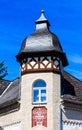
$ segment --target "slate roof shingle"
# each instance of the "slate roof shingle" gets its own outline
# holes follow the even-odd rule
[[[64,101],[68,101],[72,102],[81,103],[82,101],[82,82],[70,74],[64,71],[64,77],[62,85],[63,87],[62,86],[63,90],[63,99]]]
[[[6,80],[0,79],[0,97],[1,95],[8,86],[10,83],[10,81]]]
[[[10,83],[10,84],[7,88],[6,90],[0,98],[0,108],[7,105],[12,104],[20,99],[20,89],[21,91],[20,85],[21,81],[20,83],[20,78],[15,79],[13,82]]]

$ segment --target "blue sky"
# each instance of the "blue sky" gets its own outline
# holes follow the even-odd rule
[[[1,44],[0,51],[0,61],[5,60],[6,67],[7,65],[8,67],[8,75],[4,78],[8,80],[12,80],[14,79],[20,75],[20,69],[19,64],[16,60],[15,56],[18,54],[19,50],[20,50],[21,44],[24,38],[32,33],[35,29],[35,20],[39,18],[41,14],[41,10],[44,9],[46,18],[49,20],[51,27],[50,25],[50,30],[57,35],[63,48],[64,52],[66,52],[67,57],[69,62],[69,66],[64,68],[66,69],[65,70],[73,75],[77,78],[81,80],[82,80],[82,1],[80,0],[33,0],[13,0],[15,1],[9,0],[0,0],[0,46]]]

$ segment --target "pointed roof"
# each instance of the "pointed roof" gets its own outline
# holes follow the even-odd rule
[[[44,10],[41,10],[41,15],[39,19],[37,20],[36,21],[36,22],[47,21],[47,20],[44,15]]]
[[[41,10],[41,14],[40,18],[35,21],[36,24],[41,23],[48,23],[46,24],[50,25],[48,20],[46,18],[44,14],[44,10]]]
[[[40,55],[42,54],[43,56],[43,53],[50,54],[51,56],[51,54],[55,56],[60,57],[62,60],[63,66],[67,66],[68,64],[68,63],[65,53],[64,53],[61,45],[58,38],[57,37],[57,36],[50,31],[49,28],[50,25],[48,21],[44,15],[44,11],[42,9],[41,14],[41,15],[39,19],[35,21],[37,22],[35,22],[36,24],[36,28],[35,32],[33,32],[30,36],[26,37],[22,43],[22,45],[20,51],[16,57],[19,62],[21,62],[22,59],[29,55]]]

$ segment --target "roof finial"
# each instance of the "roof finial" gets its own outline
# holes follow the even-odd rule
[[[37,22],[35,23],[40,22],[47,21],[47,20],[44,15],[44,10],[41,10],[41,15],[39,19],[35,21]]]
[[[41,13],[44,13],[46,11],[42,10],[41,9]]]

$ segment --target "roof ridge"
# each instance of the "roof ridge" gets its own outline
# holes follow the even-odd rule
[[[68,75],[82,83],[82,81],[73,75],[68,72],[64,70],[64,73],[68,74]]]
[[[4,95],[13,82],[10,82],[10,83],[0,96],[0,98]]]

